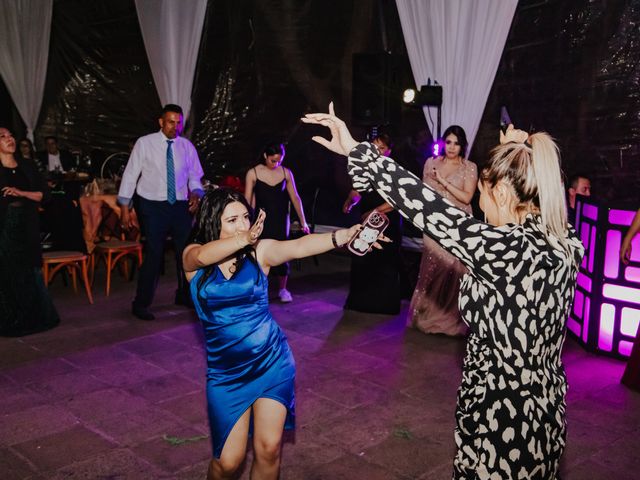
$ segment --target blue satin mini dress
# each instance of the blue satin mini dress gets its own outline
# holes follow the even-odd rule
[[[285,429],[294,428],[295,408],[294,381],[295,377],[295,363],[285,335],[272,317],[268,303],[268,280],[260,267],[247,257],[233,277],[227,280],[217,266],[208,279],[202,282],[203,269],[199,270],[190,282],[191,293],[197,313],[203,325],[206,342],[207,364],[207,403],[214,457],[219,458],[228,435],[242,414],[259,398],[271,398],[283,404],[287,409]]]

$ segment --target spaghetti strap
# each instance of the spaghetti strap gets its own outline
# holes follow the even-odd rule
[[[256,167],[254,165],[253,169],[256,177],[256,180],[259,180],[257,173]]]
[[[284,166],[281,166],[282,170],[283,168],[284,181],[287,182],[286,169]]]

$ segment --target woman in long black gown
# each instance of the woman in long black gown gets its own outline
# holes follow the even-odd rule
[[[402,239],[402,220],[400,214],[376,192],[365,192],[361,194],[352,189],[343,207],[343,212],[348,214],[355,204],[359,204],[363,224],[370,212],[376,210],[388,216],[389,223],[384,235],[392,240],[384,249],[377,249],[364,256],[358,256],[352,255],[351,262],[349,291],[344,308],[361,312],[395,315],[400,311],[401,294],[400,287],[400,250]],[[391,138],[385,134],[380,134],[371,141],[381,154],[388,157],[391,153]],[[377,279],[373,283],[370,279]]]
[[[5,128],[0,128],[0,313],[0,336],[21,336],[49,329],[59,324],[59,317],[53,305],[43,281],[41,270],[42,263],[39,239],[38,204],[46,197],[47,189],[35,163],[27,159],[15,160],[16,141],[10,131]]]

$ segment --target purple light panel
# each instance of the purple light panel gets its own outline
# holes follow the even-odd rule
[[[592,248],[589,244],[589,235],[590,225],[586,223],[582,223],[580,231],[580,238],[585,248],[585,254],[581,265],[585,270],[587,267],[587,258],[591,253]]]
[[[614,305],[603,303],[601,307],[600,324],[598,342],[598,348],[604,351],[611,352],[613,345],[613,336],[615,313],[615,309]]]
[[[618,278],[620,261],[619,259],[619,255],[621,244],[622,235],[620,231],[616,230],[609,230],[607,233],[605,250],[604,273],[606,277],[614,279]]]
[[[634,267],[626,267],[625,272],[625,280],[632,282],[636,282],[640,283],[640,268]]]
[[[636,262],[640,262],[640,235],[636,235],[632,241],[631,244],[632,249],[631,253],[630,260]]]
[[[583,206],[582,215],[592,220],[597,221],[598,211],[598,207],[594,205],[587,204],[583,204]]]
[[[577,285],[578,285],[586,290],[587,292],[591,293],[592,284],[592,280],[588,276],[581,272],[578,272],[576,280],[577,280]]]
[[[633,342],[631,342],[624,340],[619,341],[619,346],[618,350],[621,355],[628,357],[632,354],[631,353],[633,346]]]
[[[635,214],[635,211],[620,210],[612,209],[609,213],[609,223],[626,226],[630,226],[632,222],[633,218]]]

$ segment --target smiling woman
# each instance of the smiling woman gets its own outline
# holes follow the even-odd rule
[[[295,406],[294,391],[295,363],[285,336],[269,312],[267,275],[271,268],[290,260],[322,253],[343,245],[358,231],[359,225],[325,234],[312,234],[291,241],[260,240],[267,216],[263,210],[251,226],[251,207],[242,195],[230,189],[220,188],[206,192],[199,207],[190,243],[184,251],[184,265],[196,310],[204,328],[207,356],[207,387],[208,409],[214,458],[210,463],[208,479],[229,478],[244,460],[251,421],[253,419],[253,453],[252,478],[274,479],[278,477],[282,431],[294,427]]]
[[[47,195],[47,189],[34,161],[30,159],[15,159],[16,142],[10,131],[5,128],[0,128],[0,314],[0,336],[21,336],[49,329],[59,324],[59,318],[44,284],[41,271],[42,262],[39,239],[38,204]]]

